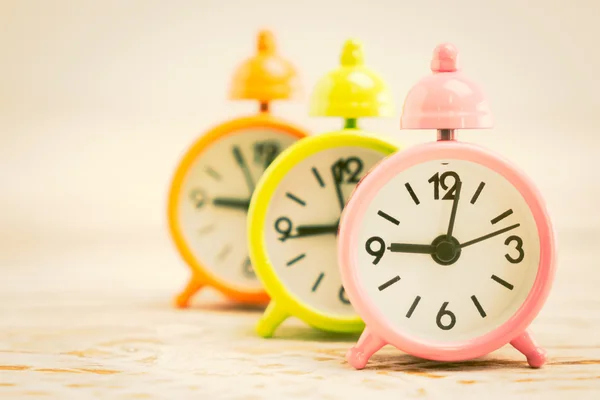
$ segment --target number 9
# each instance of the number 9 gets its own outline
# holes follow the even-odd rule
[[[385,252],[385,244],[384,240],[380,237],[375,236],[370,238],[366,241],[365,248],[367,253],[375,257],[373,264],[376,265],[380,261],[383,256]],[[375,250],[372,245],[375,242],[379,244]]]
[[[207,198],[203,190],[199,189],[194,189],[190,194],[190,198],[194,204],[195,208],[200,208],[205,205]]]
[[[289,218],[285,217],[279,217],[275,222],[274,226],[276,231],[282,235],[278,239],[283,242],[290,237],[291,232],[293,228],[293,227],[292,223]]]

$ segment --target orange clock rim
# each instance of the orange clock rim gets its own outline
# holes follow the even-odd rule
[[[243,117],[228,121],[214,127],[202,135],[190,146],[181,159],[172,178],[168,195],[167,218],[172,239],[180,255],[194,275],[198,279],[205,285],[213,287],[231,299],[248,303],[268,303],[269,297],[264,289],[250,290],[232,285],[220,279],[206,268],[200,261],[195,258],[180,229],[178,205],[180,197],[180,190],[184,180],[187,175],[192,164],[211,144],[228,135],[235,134],[241,130],[256,128],[267,128],[276,129],[299,139],[309,136],[307,132],[298,126],[269,114],[260,114],[251,116]]]

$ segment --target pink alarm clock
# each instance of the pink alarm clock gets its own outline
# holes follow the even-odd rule
[[[352,304],[367,325],[358,342],[347,352],[347,361],[358,370],[364,368],[371,356],[388,343],[407,353],[430,360],[457,361],[479,357],[495,350],[508,343],[525,355],[531,367],[539,368],[546,362],[546,351],[536,345],[527,329],[546,301],[555,275],[555,235],[543,199],[531,180],[513,164],[484,148],[456,140],[456,129],[490,128],[493,124],[490,108],[480,87],[458,70],[456,47],[443,43],[435,49],[431,69],[434,73],[420,80],[407,94],[401,119],[401,129],[437,129],[437,141],[420,145],[394,154],[380,162],[359,184],[347,203],[339,225],[339,257],[343,285]]]

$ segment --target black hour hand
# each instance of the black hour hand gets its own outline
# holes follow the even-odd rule
[[[221,197],[217,197],[212,200],[212,204],[215,206],[242,210],[247,211],[250,203],[250,199],[237,198]]]
[[[309,236],[325,234],[337,234],[338,228],[338,223],[331,225],[308,225],[298,226],[296,229],[297,232],[296,237]]]
[[[398,243],[392,243],[388,246],[388,250],[392,252],[410,253],[425,254],[435,254],[435,247],[431,245],[416,244]]]

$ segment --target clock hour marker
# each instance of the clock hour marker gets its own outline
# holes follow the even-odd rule
[[[471,204],[475,204],[485,185],[485,182],[481,182],[475,192],[470,202]]]
[[[314,167],[312,167],[312,171],[319,184],[321,187],[325,187],[325,184],[317,169]]]
[[[231,251],[231,245],[227,243],[217,255],[218,262],[219,261],[223,261]]]
[[[216,180],[221,180],[221,175],[211,167],[210,166],[206,166],[205,168],[205,172],[210,176]]]
[[[305,201],[301,199],[289,192],[287,192],[286,195],[288,198],[296,202],[302,206],[305,206],[306,204],[306,202]]]
[[[419,206],[420,202],[414,191],[409,183],[406,183],[405,186],[411,197],[417,206],[418,204]]]
[[[211,232],[215,229],[215,224],[210,224],[201,228],[197,231],[199,235],[204,235]]]
[[[303,253],[298,256],[294,258],[286,263],[286,267],[287,265],[288,267],[294,264],[303,259],[306,255],[307,254]]]
[[[312,292],[315,292],[320,284],[320,283],[323,278],[325,274],[326,273],[321,272],[315,283],[312,288]]]
[[[393,284],[397,282],[401,279],[399,276],[395,276],[395,277],[384,283],[377,288],[379,289],[377,290],[382,291],[387,288]]]
[[[513,290],[514,286],[511,284],[495,275],[492,275],[491,278],[492,279],[503,286],[510,290]]]
[[[399,225],[400,221],[394,218],[388,214],[380,210],[379,210],[377,214],[388,221],[396,225]]]
[[[496,217],[491,220],[491,224],[495,224],[507,217],[514,213],[512,209],[510,209],[508,210]]]
[[[416,296],[416,297],[406,315],[406,318],[411,318],[411,317],[421,298],[420,296]]]
[[[471,299],[478,311],[482,318],[486,318],[486,314],[480,303],[475,295],[474,295],[470,297],[472,298]]]

